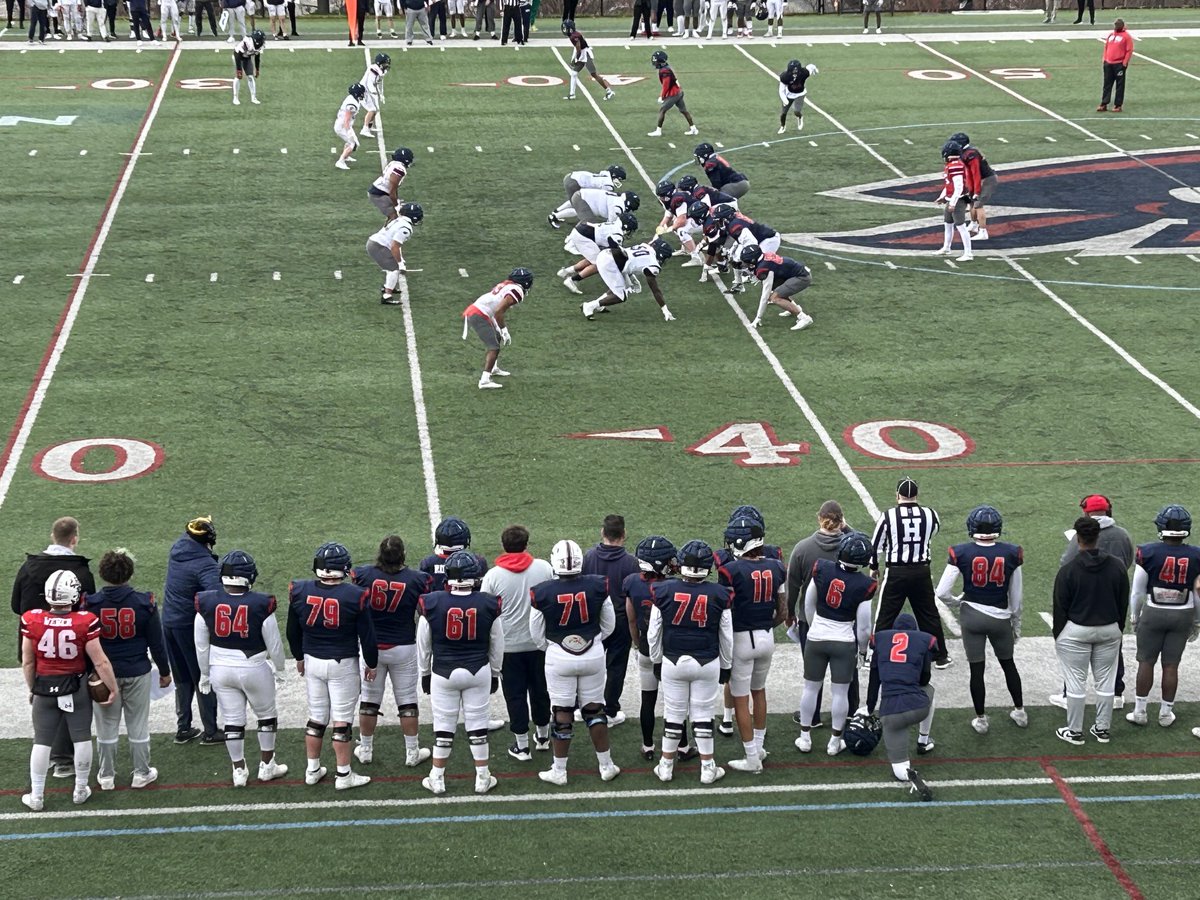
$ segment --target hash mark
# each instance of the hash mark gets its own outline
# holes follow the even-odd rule
[[[482,153],[483,149],[480,145],[476,145],[475,147],[476,151]]]
[[[1140,134],[1139,136],[1145,140],[1150,141],[1153,139],[1149,136],[1145,134]]]
[[[885,260],[885,264],[888,268],[892,270],[896,270],[897,266],[893,262]]]
[[[828,270],[832,271],[836,271],[836,267],[833,263],[828,261],[823,261]]]
[[[285,154],[285,156],[288,152],[288,149],[285,147],[280,149],[281,154]]]
[[[218,272],[214,272],[210,274],[210,283],[215,283],[218,279]]]
[[[1126,255],[1125,258],[1132,263],[1140,265],[1141,261],[1135,257],[1131,255]]]
[[[532,148],[528,145],[524,145],[524,149],[528,152],[532,152]]]
[[[237,156],[240,152],[240,148],[233,148],[232,153]]]
[[[13,280],[13,285],[19,285],[23,280],[24,275],[17,275]]]
[[[86,156],[88,151],[84,149],[80,151],[79,155],[82,156]]]
[[[997,137],[996,140],[1001,143],[1008,143],[1008,140],[1002,137]]]
[[[335,280],[342,280],[342,270],[334,270],[334,276]]]
[[[572,146],[575,151],[578,152],[580,151],[580,148],[578,144],[573,144]]]
[[[465,278],[469,277],[468,273],[466,269],[460,267],[458,270],[461,277]]]
[[[145,278],[145,283],[153,283],[155,277],[153,273],[149,273]]]
[[[434,147],[432,146],[428,146],[427,149],[429,153],[431,153],[435,152]]]
[[[816,147],[818,146],[817,142],[813,141],[814,140],[809,140],[808,142],[812,147]]]
[[[947,266],[953,269],[958,269],[954,261],[947,259],[943,261]]]
[[[184,148],[182,152],[182,154],[186,156],[190,155],[190,148]]]
[[[1200,136],[1198,136],[1194,134],[1189,133],[1185,133],[1185,136],[1191,139],[1196,140],[1200,140]]]
[[[272,276],[274,281],[281,281],[281,273],[278,271],[274,271]]]
[[[718,149],[724,149],[724,145],[720,142],[716,142],[715,145]]]
[[[676,149],[676,145],[672,142],[668,142],[668,147],[671,149]]]
[[[913,145],[913,141],[909,139],[906,138],[902,141],[907,145]]]
[[[1055,137],[1050,136],[1046,136],[1045,139],[1047,142],[1051,142],[1053,143],[1058,141],[1054,138]]]
[[[28,156],[33,157],[37,155],[37,149],[32,149],[34,150],[30,150]]]
[[[1053,619],[1051,615],[1043,611],[1039,611],[1039,615],[1043,620],[1048,627],[1053,628]]]
[[[1077,261],[1071,257],[1065,257],[1066,261],[1070,264],[1076,266],[1080,265]]]

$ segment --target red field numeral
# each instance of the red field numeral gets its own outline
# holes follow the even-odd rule
[[[475,641],[476,635],[477,609],[473,608],[464,609],[455,607],[448,609],[446,614],[445,637],[449,640],[461,640],[465,636],[468,641]]]
[[[130,639],[136,636],[136,612],[133,608],[125,607],[121,608],[105,608],[100,611],[101,636],[106,640],[120,639]]]
[[[750,572],[753,583],[753,603],[771,602],[775,601],[773,579],[773,572],[769,570],[757,570]]]
[[[972,557],[971,568],[971,579],[973,587],[982,588],[990,584],[1002,587],[1006,583],[1005,562],[1000,556],[991,561],[985,556]]]
[[[1172,583],[1182,585],[1188,584],[1188,572],[1190,560],[1186,557],[1177,558],[1169,555],[1165,559],[1159,575],[1159,580],[1165,583]]]
[[[583,591],[573,594],[563,594],[557,595],[556,600],[563,608],[560,619],[560,627],[565,627],[571,622],[574,612],[578,608],[578,622],[583,625],[589,622],[589,614],[586,602],[586,595]]]
[[[227,638],[235,634],[244,639],[249,637],[248,607],[240,605],[235,609],[229,604],[222,603],[217,605],[214,611],[214,632],[217,637]]]
[[[845,585],[844,581],[840,579],[833,579],[828,587],[825,600],[828,607],[832,609],[839,609],[842,602]]]
[[[377,578],[372,584],[370,591],[370,604],[373,611],[381,612],[394,613],[398,608],[402,600],[406,586],[404,582],[392,582]]]
[[[306,602],[309,607],[309,612],[306,624],[310,628],[316,625],[318,618],[322,618],[324,627],[330,629],[337,629],[340,625],[340,604],[337,598],[310,595],[306,597]]]
[[[690,607],[690,620],[697,624],[699,628],[707,628],[708,614],[707,609],[708,599],[707,595],[700,595],[696,597],[682,592],[677,592],[673,597],[673,601],[678,604],[676,612],[672,620],[672,625],[679,626],[687,616]]]
[[[899,664],[903,664],[907,662],[907,652],[909,641],[909,634],[905,632],[900,632],[893,635],[892,641],[892,645],[889,656],[891,662]]]

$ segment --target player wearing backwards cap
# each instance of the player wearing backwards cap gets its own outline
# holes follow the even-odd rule
[[[684,99],[684,93],[673,71],[668,64],[668,55],[664,50],[654,51],[651,57],[652,66],[658,71],[661,87],[659,100],[659,110],[656,128],[648,136],[657,137],[662,135],[662,127],[667,111],[676,107],[690,125],[684,135],[695,135],[699,133],[694,121],[686,106]]]
[[[986,645],[990,642],[1003,673],[1013,702],[1010,719],[1021,728],[1028,727],[1028,716],[1023,706],[1022,682],[1013,659],[1015,643],[1021,636],[1022,576],[1023,551],[1020,546],[998,540],[1004,524],[1000,512],[992,506],[982,505],[971,510],[966,519],[967,534],[973,540],[950,547],[948,563],[935,590],[936,597],[947,603],[959,603],[963,645],[970,670],[970,691],[975,713],[971,725],[978,734],[986,734],[990,728],[985,709],[984,667]],[[965,591],[953,597],[952,590],[961,574]]]
[[[1200,588],[1200,549],[1184,542],[1191,532],[1192,518],[1187,508],[1177,505],[1168,505],[1154,518],[1160,541],[1138,547],[1130,600],[1130,622],[1136,633],[1138,667],[1134,710],[1125,716],[1128,721],[1138,726],[1147,724],[1147,705],[1149,692],[1153,685],[1155,665],[1162,656],[1162,700],[1158,719],[1160,726],[1167,727],[1175,722],[1173,707],[1178,685],[1178,668],[1186,643],[1195,641],[1200,632],[1200,605],[1197,601],[1197,592]]]
[[[930,664],[937,651],[937,638],[919,629],[913,616],[905,613],[897,617],[892,627],[878,629],[870,640],[874,650],[871,661],[871,685],[868,691],[868,709],[873,712],[880,694],[882,699],[879,705],[885,745],[894,776],[901,781],[908,781],[913,791],[918,793],[922,801],[931,801],[932,793],[916,770],[911,767],[909,757],[909,727],[919,722],[917,753],[923,755],[933,750],[935,744],[929,736],[934,712],[934,690],[930,680]]]
[[[85,680],[89,660],[110,692],[109,704],[118,697],[118,687],[112,667],[100,644],[101,621],[91,613],[74,610],[82,595],[79,579],[71,571],[59,570],[49,576],[44,587],[47,609],[30,610],[22,615],[20,627],[23,671],[31,702],[34,739],[30,760],[31,792],[22,796],[22,803],[34,812],[43,809],[45,783],[50,764],[51,745],[62,721],[66,722],[74,748],[75,785],[72,799],[76,805],[85,803],[92,793],[88,785],[93,754],[91,740],[92,702]]]
[[[192,727],[192,704],[201,676],[194,639],[195,597],[199,592],[220,589],[220,568],[213,550],[217,539],[217,532],[211,516],[202,516],[188,522],[185,532],[171,548],[168,559],[162,609],[162,625],[175,687],[175,706],[177,718],[176,743],[184,744],[200,736],[200,730]],[[225,740],[217,725],[217,702],[214,694],[200,695],[196,700],[203,727],[202,744],[210,745],[219,744]]]
[[[511,336],[506,324],[506,313],[513,307],[523,301],[531,290],[534,279],[533,271],[524,267],[514,268],[508,278],[498,284],[489,292],[479,297],[464,310],[463,340],[466,340],[468,329],[473,330],[485,346],[485,360],[478,385],[480,389],[502,388],[503,384],[493,378],[508,376],[509,372],[497,367],[501,346],[511,343]]]

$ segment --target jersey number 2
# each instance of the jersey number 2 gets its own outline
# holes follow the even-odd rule
[[[891,650],[889,656],[889,660],[894,663],[903,664],[907,663],[907,652],[909,641],[909,633],[901,632],[893,635]]]

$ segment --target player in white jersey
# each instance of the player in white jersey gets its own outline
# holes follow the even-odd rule
[[[408,169],[414,163],[414,155],[411,149],[403,147],[396,149],[380,175],[368,189],[368,196],[374,206],[390,221],[396,217],[398,206],[404,202],[398,195],[398,189],[405,179]]]
[[[82,40],[84,37],[83,18],[81,10],[82,0],[62,0],[59,9],[61,26],[68,40],[72,40],[77,36]]]
[[[181,18],[179,6],[177,0],[160,0],[160,28],[163,40],[168,41],[173,39],[178,42],[182,41],[181,26]],[[172,31],[174,36],[172,39]]]
[[[379,110],[385,101],[383,89],[383,79],[390,68],[391,59],[388,54],[380,52],[375,55],[373,61],[367,68],[360,82],[363,86],[366,92],[363,98],[363,106],[366,111],[361,132],[363,136],[374,137],[372,126]]]
[[[364,86],[358,82],[349,86],[347,95],[339,108],[334,124],[334,132],[345,143],[342,152],[335,164],[336,168],[349,170],[348,162],[356,162],[351,154],[359,145],[355,134],[354,121],[361,107],[365,91]]]
[[[383,33],[381,27],[381,18],[385,17],[388,19],[390,31],[390,37],[394,39],[398,37],[395,28],[395,4],[394,0],[374,0],[375,17],[376,25],[376,34],[377,38],[383,38]]]
[[[766,37],[772,37],[772,26],[776,29],[774,37],[783,37],[783,18],[785,6],[785,0],[766,0],[765,5],[767,18]]]
[[[589,224],[613,221],[623,212],[636,212],[640,206],[640,199],[634,191],[627,191],[619,193],[607,190],[585,188],[576,192],[571,200],[571,204],[580,221]]]
[[[624,238],[636,231],[638,226],[637,218],[631,213],[624,212],[611,222],[596,224],[579,223],[570,233],[564,243],[564,250],[582,257],[576,264],[558,270],[557,275],[570,292],[581,294],[578,283],[596,272],[596,262],[602,250],[622,246]]]
[[[256,80],[260,75],[265,34],[257,29],[234,45],[233,52],[235,67],[235,78],[232,83],[233,95],[233,105],[240,105],[239,92],[241,81],[245,75],[249,89],[251,103],[257,105],[261,102],[257,99]]]
[[[397,209],[397,217],[387,222],[383,228],[371,235],[366,244],[367,253],[380,267],[385,274],[385,282],[381,292],[381,303],[385,305],[398,305],[408,300],[408,287],[405,273],[406,267],[402,247],[412,235],[415,226],[423,220],[423,208],[417,203],[403,203]]]
[[[728,5],[727,0],[710,0],[708,5],[709,23],[706,38],[712,40],[714,27],[717,22],[720,22],[722,31],[722,37],[729,37],[729,26],[727,16]]]
[[[522,301],[532,289],[534,274],[529,268],[517,267],[512,270],[508,279],[497,284],[490,292],[479,297],[465,309],[462,315],[464,320],[463,339],[467,337],[468,330],[474,330],[485,346],[485,360],[478,387],[482,389],[501,388],[502,384],[494,380],[494,376],[507,376],[511,373],[497,367],[501,345],[511,343],[511,337],[506,324],[507,311]]]
[[[555,228],[560,228],[565,221],[576,218],[578,214],[572,203],[573,198],[580,190],[589,189],[608,191],[619,191],[626,176],[626,170],[617,164],[597,173],[582,170],[569,172],[564,178],[563,183],[566,201],[548,216],[548,223]]]
[[[600,252],[596,261],[596,266],[608,290],[600,298],[580,304],[584,316],[590,320],[602,308],[624,302],[629,293],[640,293],[641,285],[637,275],[644,275],[665,321],[671,321],[675,318],[667,307],[657,280],[663,262],[671,257],[675,251],[659,236],[649,242],[638,244],[628,249],[621,248],[607,249]]]
[[[472,4],[467,0],[450,0],[449,5],[450,29],[450,37],[456,37],[455,25],[457,20],[461,27],[461,36],[464,38],[468,37],[466,22],[466,16],[468,8]]]

